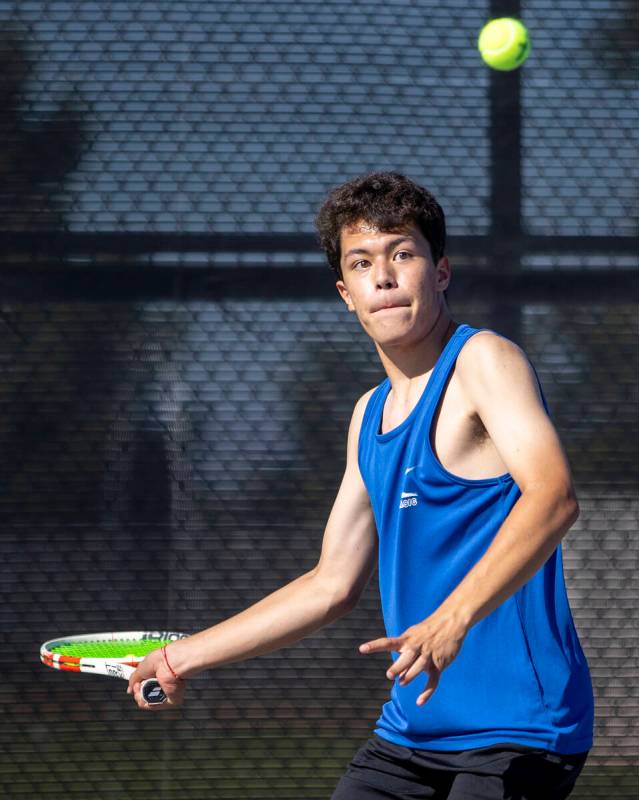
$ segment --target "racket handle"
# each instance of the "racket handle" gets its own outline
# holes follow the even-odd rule
[[[167,699],[165,694],[160,685],[158,679],[147,679],[141,683],[141,693],[144,700],[150,705],[159,705],[165,703]]]

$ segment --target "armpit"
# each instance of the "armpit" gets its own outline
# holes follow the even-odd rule
[[[478,414],[474,414],[472,418],[472,422],[471,437],[474,444],[479,445],[484,444],[491,439],[481,419]]]

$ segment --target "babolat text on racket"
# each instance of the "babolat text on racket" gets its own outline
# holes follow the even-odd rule
[[[40,649],[40,659],[46,666],[65,671],[89,673],[119,678],[129,680],[140,662],[151,652],[179,639],[185,638],[188,634],[165,631],[137,631],[88,634],[63,637],[45,642]],[[159,705],[166,702],[166,695],[155,678],[143,681],[141,688],[142,696],[149,705]]]

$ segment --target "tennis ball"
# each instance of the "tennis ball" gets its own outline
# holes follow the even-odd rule
[[[526,28],[518,19],[507,17],[490,20],[482,29],[478,39],[478,48],[485,63],[494,69],[502,71],[511,71],[522,65],[527,58],[531,49],[529,37]]]

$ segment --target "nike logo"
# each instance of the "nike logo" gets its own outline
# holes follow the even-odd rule
[[[411,471],[415,469],[415,466],[411,466],[413,467],[410,467],[405,470],[405,474],[407,474]]]

